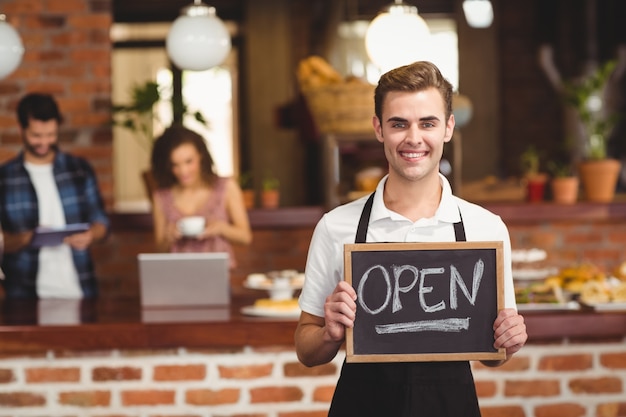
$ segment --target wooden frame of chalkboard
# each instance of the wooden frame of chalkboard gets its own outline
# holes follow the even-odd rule
[[[484,242],[413,243],[374,243],[346,244],[344,248],[345,280],[353,286],[357,293],[357,309],[354,327],[346,330],[346,362],[398,362],[421,361],[494,360],[506,359],[505,348],[493,348],[493,325],[499,310],[504,307],[503,281],[503,243],[494,241]]]

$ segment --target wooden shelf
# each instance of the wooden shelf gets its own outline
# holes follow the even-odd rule
[[[280,207],[276,209],[252,209],[248,211],[251,226],[253,229],[272,228],[288,228],[311,227],[315,225],[323,215],[324,211],[323,207],[319,206],[295,206],[293,207]],[[150,213],[110,213],[112,228],[115,230],[152,230],[152,217]]]
[[[537,203],[507,202],[492,202],[476,203],[501,216],[505,223],[542,222],[566,222],[579,221],[583,222],[596,221],[617,221],[626,220],[626,201],[607,203],[576,202],[576,204],[568,205],[564,205],[547,202]]]

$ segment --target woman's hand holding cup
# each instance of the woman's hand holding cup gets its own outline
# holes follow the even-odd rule
[[[180,219],[177,223],[177,229],[183,237],[196,237],[200,235],[204,232],[206,223],[206,219],[201,216],[188,216]]]

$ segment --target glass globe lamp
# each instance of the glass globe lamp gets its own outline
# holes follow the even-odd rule
[[[428,48],[430,35],[430,31],[424,19],[420,17],[415,6],[408,5],[396,0],[396,2],[383,10],[369,25],[365,37],[366,50],[371,60],[384,72],[394,68],[420,60],[424,60],[429,58]]]
[[[217,17],[215,8],[205,5],[199,0],[194,0],[194,4],[181,9],[181,15],[174,21],[166,39],[166,52],[174,64],[181,69],[186,70],[200,71],[209,69],[222,63],[231,49],[231,39],[227,28],[223,22]]]
[[[0,14],[0,79],[4,78],[12,73],[19,65],[22,59],[24,52],[24,47],[18,33],[10,24],[6,22],[6,17],[4,14]]]
[[[493,9],[490,0],[464,0],[463,4],[463,8],[466,19],[470,27],[477,28],[486,28],[490,26],[493,20]]]

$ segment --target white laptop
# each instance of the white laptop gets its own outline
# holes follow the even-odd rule
[[[216,252],[214,253],[143,253],[138,255],[141,302],[143,308],[184,307],[222,307],[230,305],[230,291],[229,258],[228,253]]]

